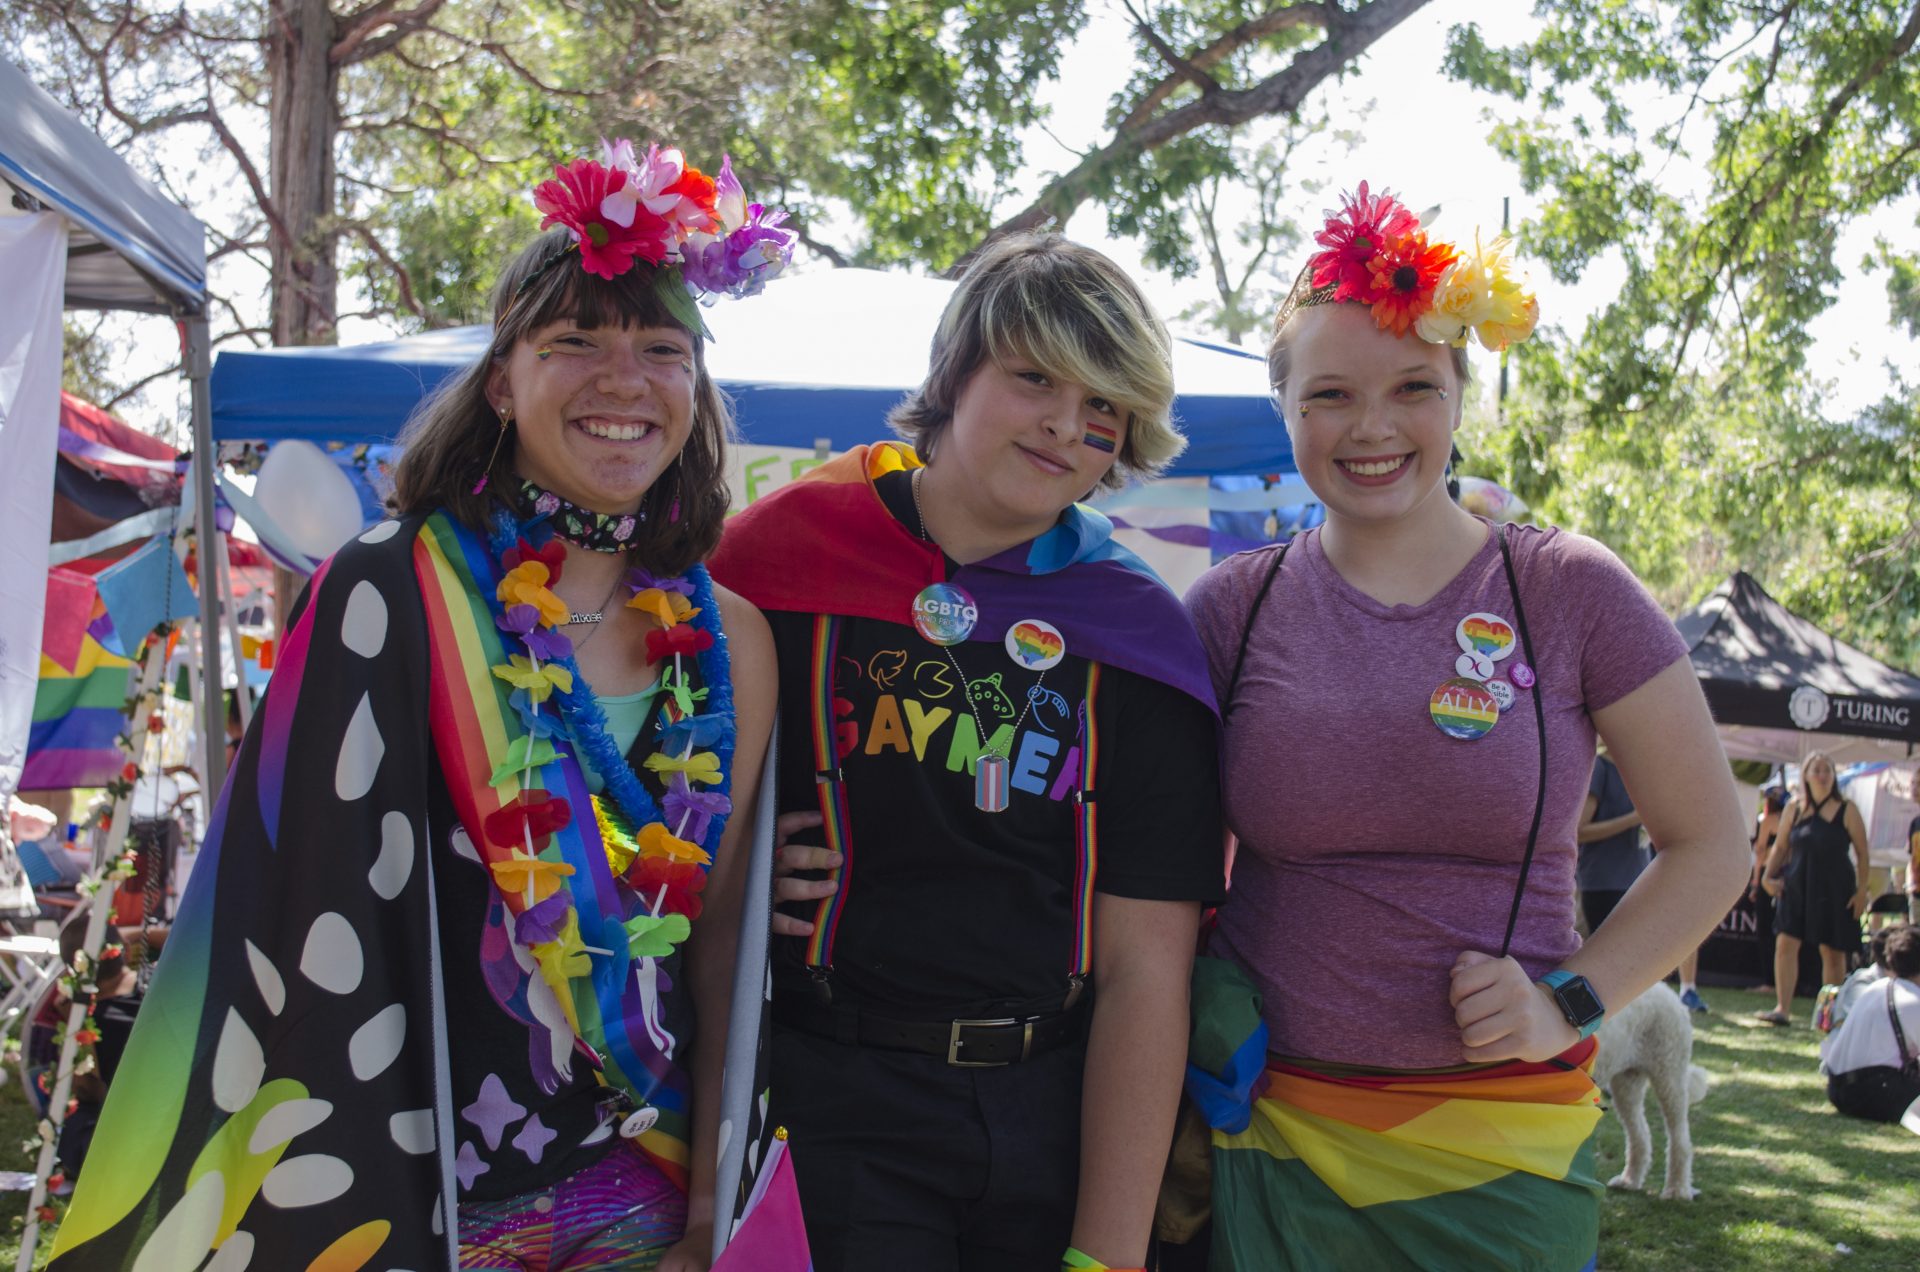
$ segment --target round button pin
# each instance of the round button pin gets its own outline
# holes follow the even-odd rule
[[[1532,688],[1536,682],[1536,676],[1531,667],[1524,663],[1515,663],[1508,673],[1511,680],[1516,687],[1523,690]]]
[[[650,1107],[642,1107],[631,1114],[623,1121],[619,1129],[620,1136],[629,1139],[637,1138],[653,1128],[657,1124],[660,1115],[657,1109]]]
[[[1493,677],[1495,669],[1493,660],[1483,653],[1469,652],[1457,656],[1455,667],[1457,675],[1479,681],[1487,681]]]
[[[963,589],[951,584],[937,583],[924,588],[914,597],[911,607],[912,624],[923,638],[937,645],[950,646],[962,643],[970,636],[978,620],[978,609],[972,597]]]
[[[1512,708],[1516,698],[1514,687],[1504,679],[1488,680],[1484,686],[1494,697],[1499,707],[1503,712]]]
[[[1445,681],[1435,690],[1430,700],[1430,716],[1437,727],[1448,736],[1463,740],[1477,740],[1489,733],[1498,721],[1500,709],[1497,699],[1485,685],[1468,678],[1460,677]]]
[[[1483,612],[1475,612],[1460,620],[1456,627],[1456,641],[1464,652],[1481,654],[1496,662],[1508,657],[1515,648],[1515,633],[1511,624],[1499,615]]]
[[[1005,647],[1010,657],[1019,665],[1029,670],[1046,671],[1056,666],[1064,659],[1066,650],[1063,636],[1057,627],[1041,619],[1023,619],[1009,628],[1004,639]]]

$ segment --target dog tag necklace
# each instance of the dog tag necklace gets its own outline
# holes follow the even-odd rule
[[[916,596],[913,607],[914,625],[923,637],[940,648],[955,671],[963,698],[973,719],[982,747],[986,747],[989,735],[969,687],[969,682],[951,647],[965,641],[977,620],[977,610],[964,590],[949,584],[932,584]],[[975,760],[974,803],[977,810],[989,813],[1004,812],[1010,801],[1010,762],[1007,754],[1045,679],[1044,668],[1027,696],[1026,703],[1008,735],[1004,748],[985,749]],[[921,504],[919,478],[921,470],[916,470],[909,478],[920,539],[932,543]],[[955,608],[961,610],[955,622],[942,622]]]

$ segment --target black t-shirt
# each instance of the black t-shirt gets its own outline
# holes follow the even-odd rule
[[[904,624],[848,618],[841,629],[834,687],[850,824],[851,857],[832,956],[834,997],[913,1019],[1000,1015],[1059,1007],[1071,972],[1079,751],[1088,662],[1072,653],[1042,676],[1016,663],[997,643],[967,642],[944,651]],[[1105,666],[1098,691],[1097,891],[1128,898],[1216,902],[1224,890],[1215,723],[1207,709],[1187,695],[1143,676]],[[778,806],[784,811],[818,809],[811,739],[812,615],[770,612],[782,680]],[[992,814],[974,807],[974,759],[985,749],[1006,755],[1011,776],[1008,808]],[[776,941],[775,983],[782,992],[809,992],[804,939]],[[883,476],[876,486],[896,518],[915,526],[907,474]],[[787,907],[799,918],[814,918],[811,904]],[[816,831],[795,842],[822,842]]]

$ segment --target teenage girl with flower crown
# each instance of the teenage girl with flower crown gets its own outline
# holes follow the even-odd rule
[[[295,613],[271,686],[218,806],[181,913],[114,1086],[55,1256],[58,1268],[706,1268],[712,1247],[719,1085],[749,819],[728,814],[750,804],[770,732],[775,669],[765,620],[704,573],[728,503],[722,465],[731,417],[705,366],[703,328],[688,288],[748,293],[785,260],[778,218],[747,207],[727,166],[711,180],[665,149],[638,156],[624,142],[561,168],[535,197],[551,228],[508,262],[495,289],[492,345],[425,405],[405,434],[392,520],[375,526],[320,567]]]
[[[774,965],[773,1118],[786,1125],[818,1272],[1036,1272],[1141,1265],[1177,1099],[1186,1023],[1186,989],[1200,907],[1222,888],[1214,718],[1202,653],[1176,597],[1078,499],[1166,465],[1184,444],[1171,425],[1170,338],[1134,284],[1105,257],[1054,236],[1011,236],[973,260],[939,321],[928,380],[893,413],[895,429],[912,442],[859,446],[737,516],[715,558],[715,572],[769,613],[780,655],[783,708],[778,800],[787,830]]]
[[[1747,869],[1734,786],[1679,636],[1645,591],[1603,546],[1570,532],[1489,524],[1448,500],[1445,475],[1466,389],[1466,338],[1498,350],[1530,334],[1538,311],[1501,245],[1441,245],[1395,199],[1362,186],[1317,237],[1320,247],[1279,312],[1269,355],[1271,379],[1301,474],[1327,511],[1326,524],[1283,545],[1235,556],[1204,575],[1188,596],[1223,704],[1225,812],[1239,843],[1232,886],[1210,949],[1228,965],[1197,1018],[1244,1021],[1244,1043],[1195,1060],[1212,1073],[1191,1084],[1213,1130],[1214,1269],[1519,1268],[1574,1272],[1595,1260],[1598,1210],[1591,1141],[1600,1112],[1588,1074],[1604,1010],[1626,1004],[1696,946],[1735,898]],[[1576,828],[1599,734],[1663,851],[1584,947],[1574,931]]]

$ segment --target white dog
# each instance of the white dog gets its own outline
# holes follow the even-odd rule
[[[1594,1081],[1609,1092],[1625,1133],[1626,1169],[1608,1182],[1608,1187],[1637,1190],[1643,1187],[1651,1159],[1651,1139],[1643,1103],[1650,1084],[1658,1099],[1668,1135],[1665,1184],[1659,1196],[1669,1200],[1690,1200],[1698,1194],[1691,1183],[1692,1151],[1688,1107],[1704,1098],[1709,1084],[1705,1071],[1691,1063],[1693,1036],[1691,1014],[1666,984],[1656,984],[1617,1013],[1610,1014],[1597,1036],[1599,1045],[1593,1072]]]

